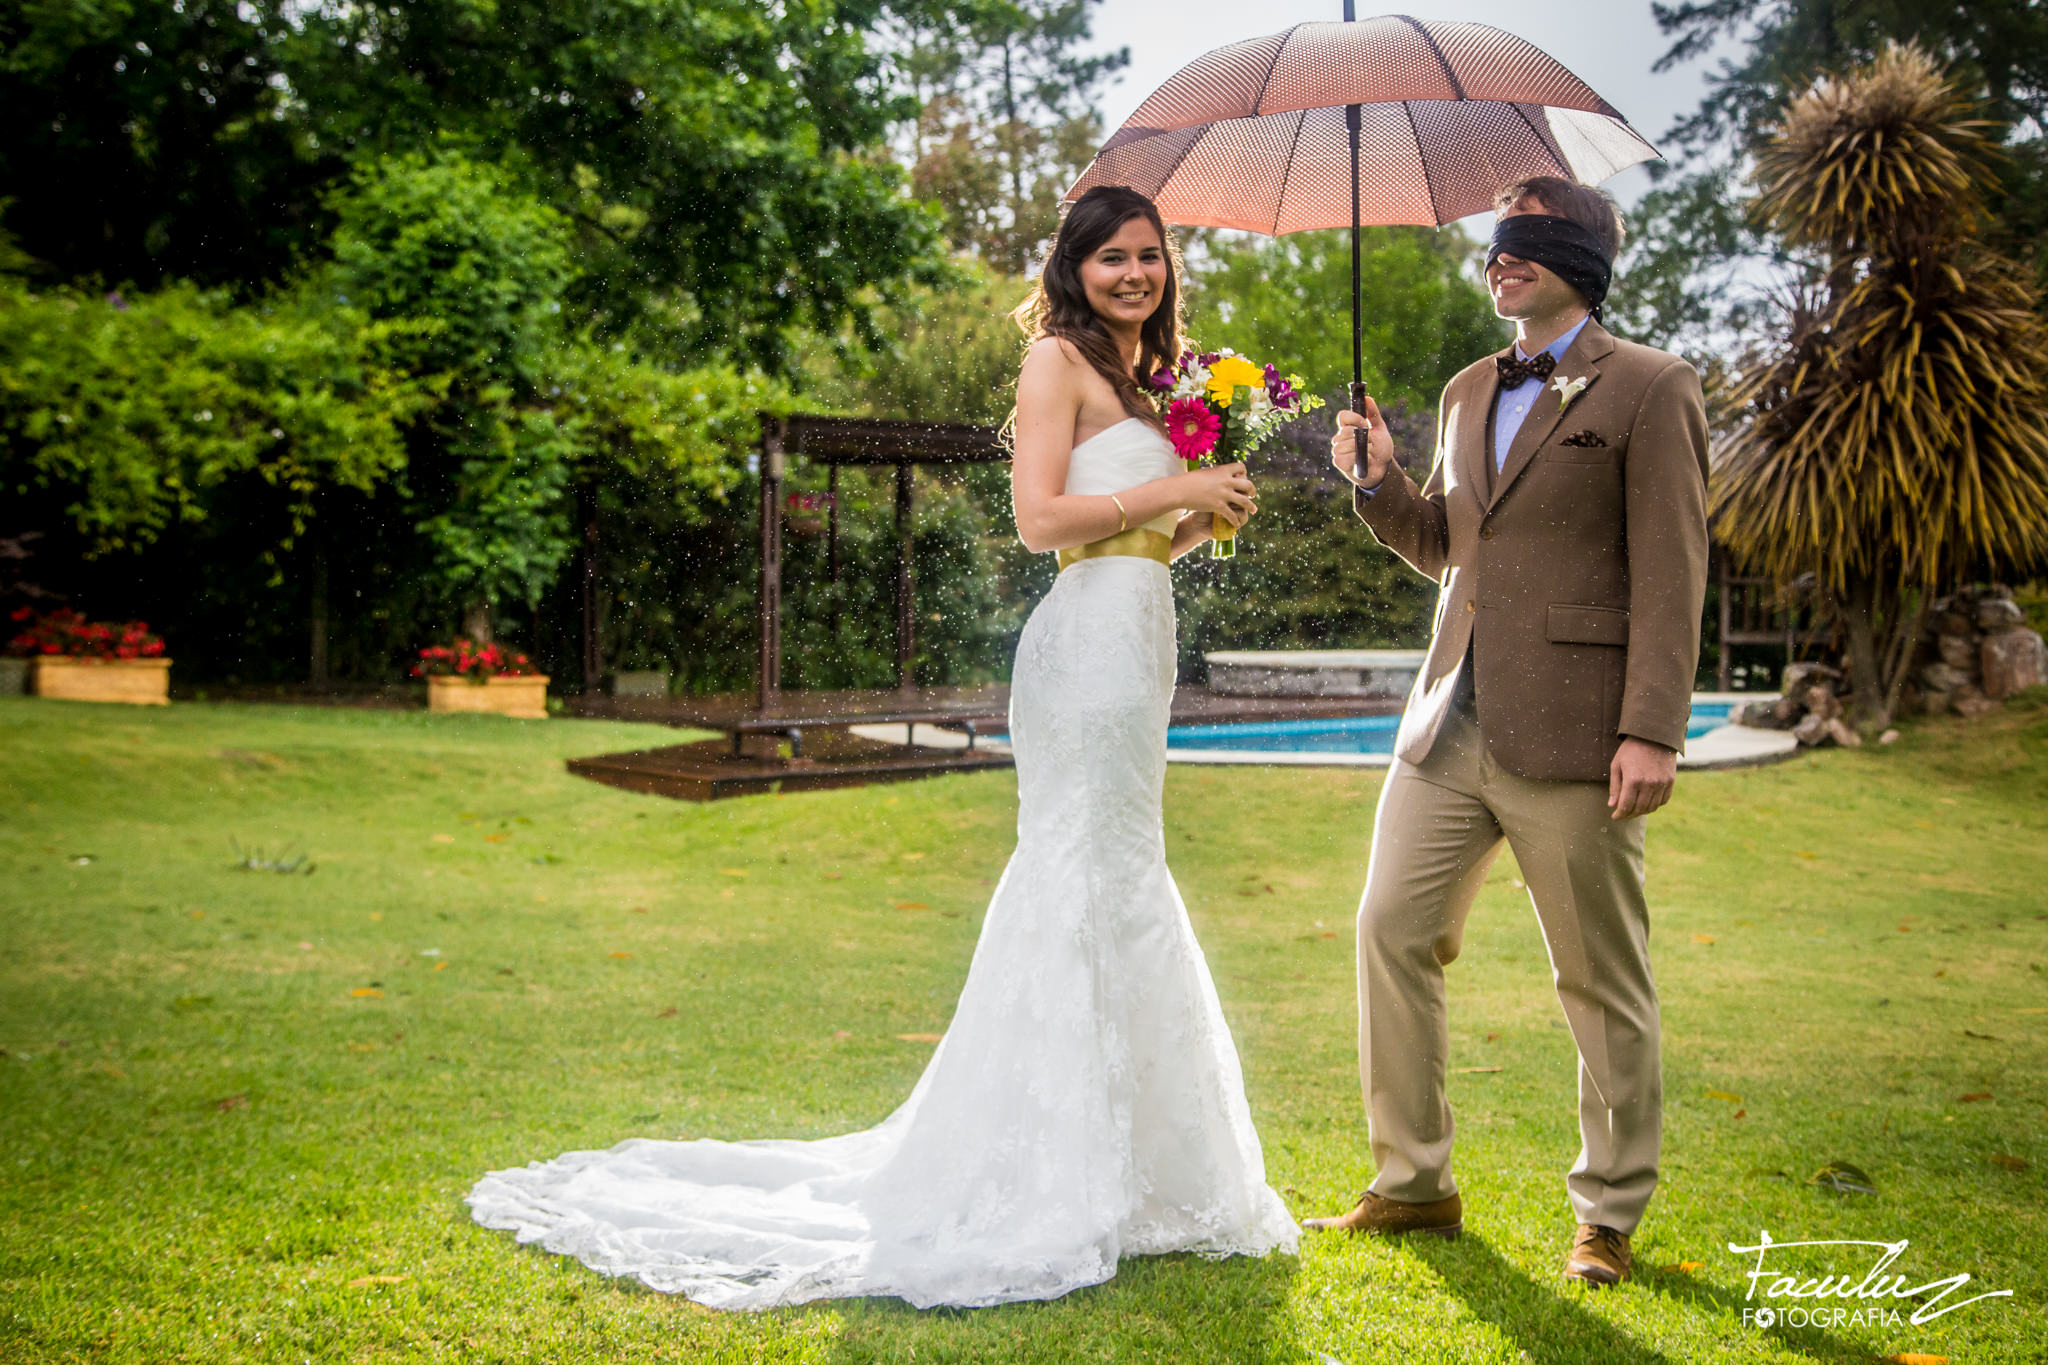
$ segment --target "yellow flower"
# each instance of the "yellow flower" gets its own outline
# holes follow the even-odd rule
[[[1264,386],[1264,372],[1260,367],[1239,356],[1223,356],[1211,366],[1207,390],[1210,399],[1223,407],[1230,407],[1234,390],[1239,386],[1256,388]]]

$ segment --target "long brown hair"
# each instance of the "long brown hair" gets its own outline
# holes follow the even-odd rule
[[[1180,291],[1181,257],[1152,199],[1126,186],[1098,186],[1087,191],[1067,213],[1052,244],[1031,296],[1011,314],[1032,341],[1049,335],[1070,342],[1115,391],[1125,412],[1158,427],[1163,422],[1149,397],[1152,375],[1179,358],[1184,346]],[[1136,364],[1130,366],[1103,320],[1090,304],[1079,272],[1081,265],[1133,218],[1144,217],[1158,232],[1170,265],[1159,304],[1141,326]]]

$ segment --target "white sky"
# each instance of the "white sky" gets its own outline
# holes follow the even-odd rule
[[[1514,33],[1551,54],[1618,109],[1641,134],[1657,146],[1675,119],[1695,108],[1705,91],[1710,60],[1696,60],[1664,75],[1652,75],[1651,65],[1669,46],[1652,17],[1648,0],[1407,0],[1396,9],[1358,0],[1359,18],[1402,12],[1419,19],[1484,23]],[[1300,22],[1342,19],[1342,0],[1118,0],[1105,0],[1094,11],[1095,51],[1129,47],[1132,63],[1101,98],[1106,131],[1115,131],[1151,91],[1194,58],[1229,43],[1283,29]],[[1627,205],[1650,184],[1646,170],[1633,167],[1608,182],[1607,189]],[[1480,215],[1467,222],[1482,239],[1490,231],[1491,215]]]

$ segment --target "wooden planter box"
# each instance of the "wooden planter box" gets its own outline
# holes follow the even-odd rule
[[[466,712],[496,714],[519,718],[543,719],[547,717],[546,700],[547,674],[494,676],[480,683],[463,677],[433,676],[427,678],[430,710],[438,712]]]
[[[149,705],[168,705],[168,674],[171,663],[170,658],[122,659],[103,659],[78,656],[40,656],[34,659],[34,693],[44,698]]]

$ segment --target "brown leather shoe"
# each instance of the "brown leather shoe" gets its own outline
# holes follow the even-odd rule
[[[1457,1194],[1435,1201],[1419,1203],[1389,1199],[1368,1190],[1361,1193],[1355,1206],[1345,1215],[1304,1220],[1302,1226],[1313,1231],[1342,1231],[1352,1234],[1388,1236],[1419,1232],[1453,1240],[1462,1229],[1462,1202]]]
[[[1632,1256],[1629,1235],[1605,1226],[1580,1224],[1577,1229],[1572,1249],[1564,1265],[1563,1276],[1595,1288],[1609,1287],[1631,1278]]]

